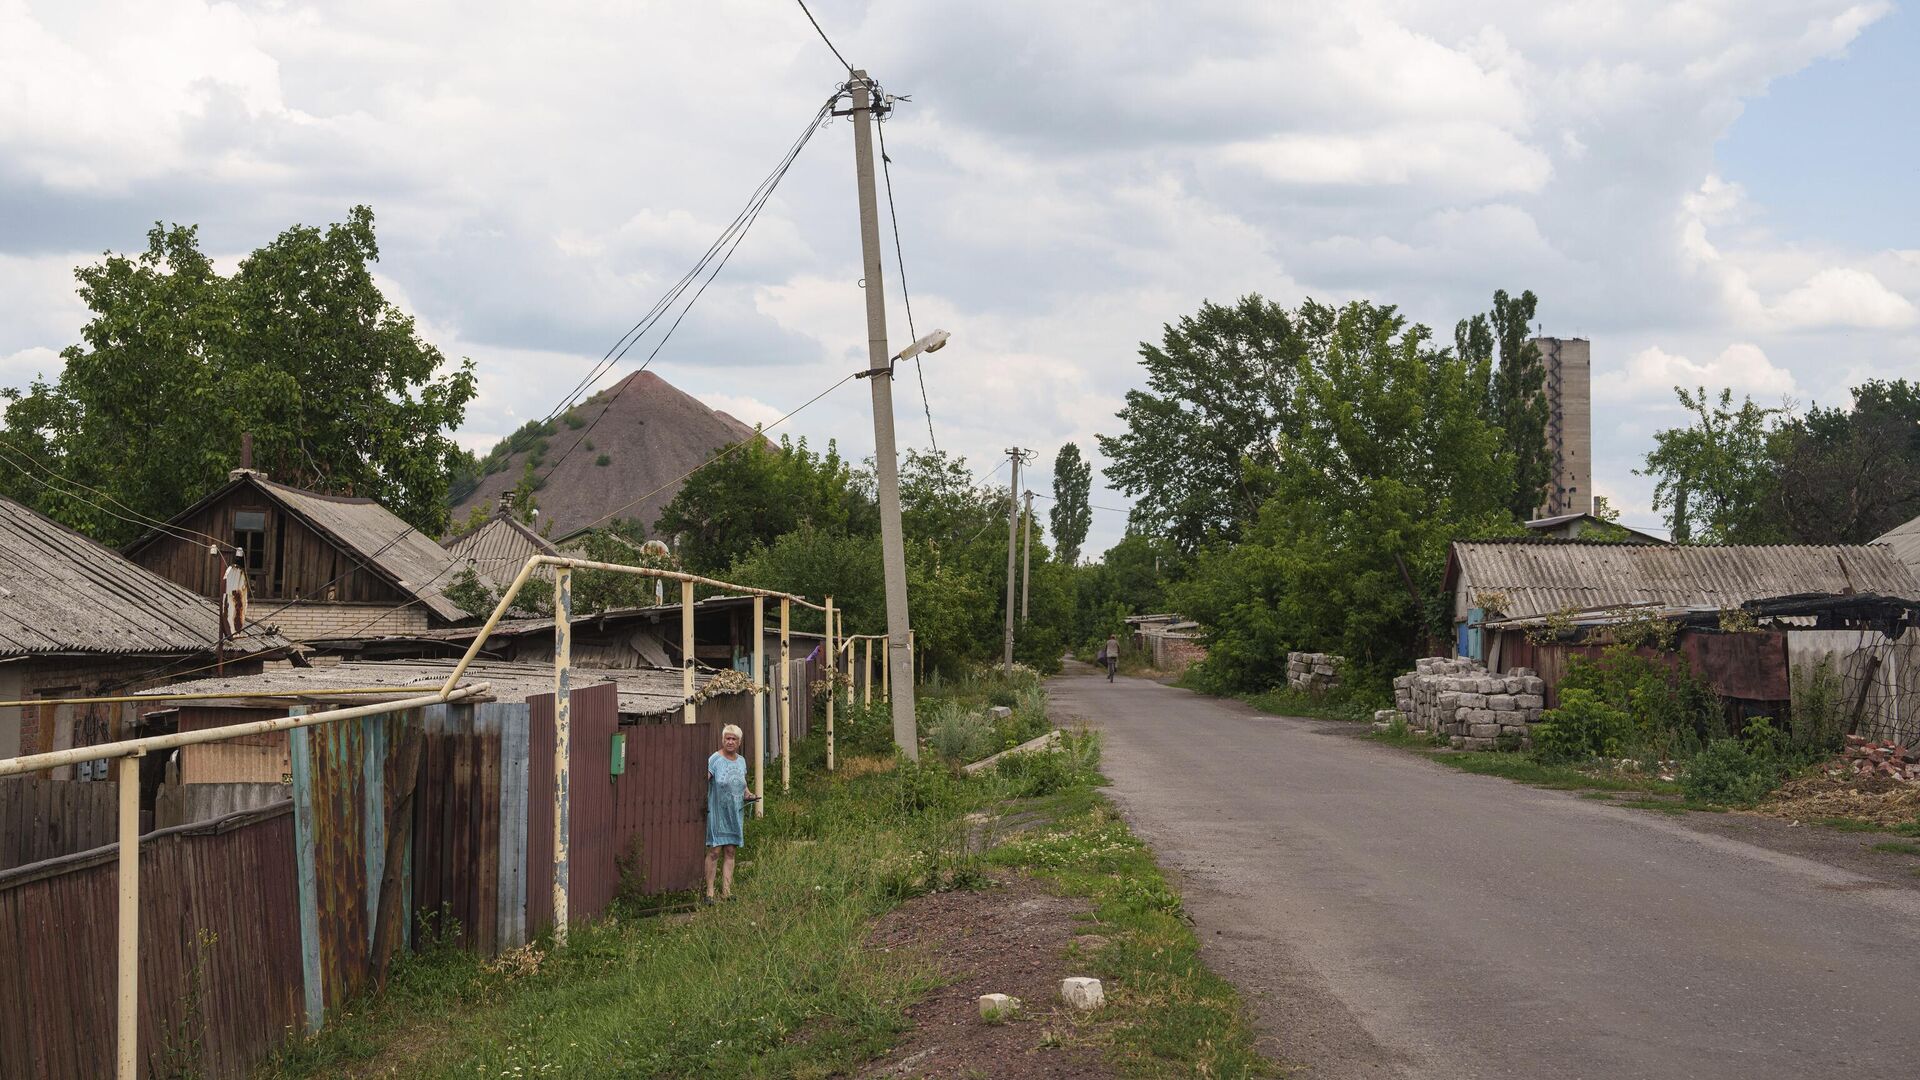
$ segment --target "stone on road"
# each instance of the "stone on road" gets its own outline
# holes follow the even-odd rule
[[[1103,767],[1121,811],[1176,874],[1211,963],[1250,997],[1269,1054],[1308,1067],[1307,1077],[1525,1078],[1909,1078],[1920,1076],[1920,962],[1920,892],[1687,827],[1663,817],[1463,772],[1341,733],[1336,725],[1267,716],[1242,705],[1130,678],[1111,684],[1081,664],[1049,685],[1062,724],[1083,721],[1103,733]]]

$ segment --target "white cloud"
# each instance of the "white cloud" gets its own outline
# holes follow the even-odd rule
[[[1864,270],[1842,267],[1830,267],[1817,272],[1802,285],[1780,299],[1772,310],[1784,325],[1795,328],[1825,327],[1894,328],[1909,326],[1915,321],[1915,308],[1911,302],[1890,290],[1874,275]]]
[[[1088,450],[1139,375],[1134,347],[1201,302],[1258,291],[1276,299],[1378,297],[1445,332],[1499,288],[1536,290],[1545,332],[1592,336],[1599,373],[1596,461],[1633,461],[1647,402],[1668,400],[1673,383],[1828,396],[1849,372],[1920,372],[1912,297],[1920,295],[1920,255],[1780,241],[1736,181],[1716,175],[1712,146],[1769,82],[1839,52],[1888,8],[1852,0],[1769,0],[1722,4],[1371,0],[1323,6],[1211,0],[1182,5],[837,0],[815,10],[843,50],[912,98],[885,127],[917,325],[952,329],[956,343],[924,368],[940,442],[985,470],[1005,445],[1042,449],[1037,481],[1064,439]],[[83,319],[70,270],[105,247],[137,251],[152,220],[200,221],[208,251],[247,252],[290,223],[325,224],[362,201],[379,211],[383,283],[449,357],[473,356],[482,379],[462,443],[477,447],[547,409],[707,246],[841,75],[803,18],[756,0],[634,6],[560,0],[533,8],[349,0],[323,5],[152,0],[0,1],[0,369],[14,384],[75,339]],[[818,131],[734,260],[660,354],[653,370],[749,421],[778,416],[865,362],[864,310],[846,122]],[[864,384],[849,384],[789,423],[796,434],[836,435],[855,458],[870,448]],[[901,440],[924,443],[917,378],[897,386]],[[889,231],[885,280],[895,338],[907,337]],[[1639,506],[1624,464],[1599,485]],[[1109,515],[1096,518],[1095,548],[1119,534]],[[632,371],[652,341],[605,378]]]
[[[1597,403],[1616,404],[1640,403],[1671,404],[1674,400],[1674,387],[1690,390],[1703,386],[1713,392],[1725,387],[1770,404],[1800,393],[1792,372],[1774,365],[1759,347],[1750,343],[1735,343],[1725,348],[1714,358],[1701,364],[1653,345],[1632,355],[1622,370],[1604,371],[1594,377],[1594,397]]]

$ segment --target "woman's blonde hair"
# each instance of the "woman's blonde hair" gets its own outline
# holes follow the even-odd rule
[[[721,733],[722,740],[728,735],[732,735],[741,738],[744,742],[744,735],[742,730],[738,725],[729,723],[722,728]]]

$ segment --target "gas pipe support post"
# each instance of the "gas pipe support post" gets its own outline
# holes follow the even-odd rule
[[[570,874],[570,748],[571,704],[571,568],[556,567],[554,585],[555,670],[554,831],[553,841],[554,853],[552,895],[555,943],[564,946],[568,934]]]

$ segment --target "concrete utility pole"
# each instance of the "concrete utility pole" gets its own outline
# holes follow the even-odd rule
[[[1023,455],[1019,447],[1008,448],[1011,464],[1009,524],[1009,538],[1007,558],[1007,585],[1005,626],[1003,644],[1003,667],[1006,674],[1011,675],[1014,652],[1015,632],[1014,609],[1016,578],[1017,535],[1020,517],[1019,505],[1020,471]]]
[[[890,700],[894,740],[909,759],[918,760],[915,696],[908,652],[909,617],[892,400],[892,354],[887,340],[881,252],[872,144],[873,84],[863,69],[851,72],[852,111],[870,362],[868,374],[874,419],[876,483],[882,531],[887,630],[885,662],[896,677],[891,680],[903,689]]]
[[[1021,605],[1020,620],[1023,626],[1028,620],[1029,614],[1029,591],[1030,579],[1032,516],[1032,505],[1033,493],[1029,490],[1024,493],[1024,526],[1022,546]]]

